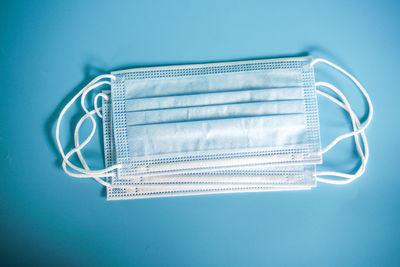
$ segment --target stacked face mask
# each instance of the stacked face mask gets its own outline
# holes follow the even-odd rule
[[[318,59],[312,61],[311,57],[290,58],[134,69],[114,72],[110,75],[99,76],[80,92],[64,109],[57,124],[57,140],[63,160],[63,168],[69,174],[76,177],[92,177],[107,187],[107,199],[121,199],[235,192],[273,191],[311,189],[317,182],[316,164],[322,163],[322,154],[342,139],[354,136],[358,151],[363,161],[357,174],[345,174],[330,172],[319,173],[320,176],[329,175],[343,177],[347,180],[330,180],[321,178],[321,182],[346,183],[360,176],[364,171],[368,156],[368,148],[364,132],[372,117],[372,106],[365,90],[354,77],[329,61]],[[362,126],[344,96],[336,87],[324,82],[315,83],[313,65],[322,62],[342,72],[355,82],[365,96],[370,106],[368,119]],[[349,113],[353,123],[353,132],[338,137],[323,152],[321,148],[317,100],[317,92],[330,99]],[[81,150],[90,140],[96,128],[85,141],[79,144],[79,127],[85,119],[90,118],[95,126],[94,113],[103,118],[104,149],[106,169],[91,171],[82,157]],[[82,106],[86,114],[78,124],[75,134],[75,148],[65,155],[58,137],[61,119],[64,113],[80,94]],[[88,93],[102,84],[111,84],[111,92],[105,91],[95,96],[95,110],[89,111],[85,105],[85,98]],[[323,92],[316,90],[316,86],[323,86],[337,94],[341,101]],[[69,157],[76,153],[84,168],[77,167],[69,161]],[[98,97],[102,98],[102,115],[97,105]],[[359,134],[362,139],[364,149],[360,146]],[[67,167],[73,168],[76,172],[70,172]]]

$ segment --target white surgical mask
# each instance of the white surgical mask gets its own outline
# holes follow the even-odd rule
[[[119,178],[131,178],[149,174],[176,174],[195,169],[222,168],[237,166],[321,163],[318,114],[313,71],[309,57],[251,61],[139,69],[111,73],[116,77],[111,82],[112,116],[116,157],[116,161],[120,166],[118,173]]]
[[[293,189],[297,190],[308,189],[315,186],[315,165],[294,165],[292,166],[256,166],[252,168],[246,168],[202,171],[200,172],[188,172],[179,174],[159,175],[147,175],[131,179],[112,178],[108,181],[113,184],[113,187],[108,187],[107,196],[108,200],[135,198],[141,198],[165,196],[179,196],[183,195],[225,193],[240,192],[280,191]],[[112,131],[110,101],[103,98],[103,111],[104,147],[106,162],[106,166],[111,166],[115,164],[115,156]]]
[[[57,138],[61,118],[68,107],[82,94],[81,104],[86,114],[80,122],[75,135],[76,148],[65,155],[58,139],[59,148],[64,159],[63,168],[74,177],[92,177],[108,187],[108,199],[121,199],[178,195],[235,192],[290,190],[308,189],[316,185],[316,180],[334,183],[347,183],[357,178],[364,172],[369,153],[364,132],[372,117],[372,106],[366,91],[355,78],[339,67],[325,60],[319,59],[312,61],[310,57],[294,58],[151,68],[115,72],[111,75],[100,76],[83,89],[64,109],[57,124]],[[342,72],[355,82],[365,96],[370,107],[368,120],[361,126],[344,95],[335,86],[322,82],[315,83],[313,65],[319,62],[326,63]],[[352,119],[354,131],[336,139],[321,152],[320,146],[318,113],[316,93],[327,97],[347,111]],[[101,116],[97,103],[99,97],[103,98],[104,140],[107,169],[91,171],[83,158],[80,150],[88,143],[95,130],[83,143],[79,145],[78,134],[80,124],[89,117],[95,126],[94,112]],[[315,172],[315,165],[321,163],[323,154],[339,141],[351,136],[355,137],[357,148],[363,162],[356,175],[333,172]],[[95,110],[89,112],[85,105],[85,94],[102,84],[111,84],[111,96],[105,92],[98,94],[95,99]],[[68,158],[74,153],[78,155],[84,168],[80,168],[69,162]],[[315,88],[320,86],[324,86],[338,94],[340,101]],[[343,177],[347,180],[335,180],[316,177],[326,175]],[[66,166],[70,167],[81,173],[71,173]],[[357,134],[362,135],[363,151]],[[101,177],[108,177],[105,182]]]

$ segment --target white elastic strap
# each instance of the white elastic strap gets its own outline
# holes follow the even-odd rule
[[[95,112],[97,113],[100,118],[103,118],[99,111],[103,108],[97,106],[98,100],[99,97],[103,97],[104,99],[109,100],[109,96],[103,93],[99,93],[95,96],[94,100],[94,104],[95,110],[85,114],[79,121],[76,126],[74,133],[74,138],[75,148],[79,147],[79,134],[80,128],[82,124],[89,116]],[[90,170],[81,152],[81,150],[76,151],[78,158],[83,166],[86,170]],[[105,186],[110,186],[112,185],[104,181],[98,177],[91,177],[93,178],[98,182]],[[88,138],[88,139],[92,139],[95,130],[96,124],[94,124],[92,119],[92,128],[93,126],[91,133]]]
[[[103,118],[102,114],[98,111],[102,108],[98,108],[98,99],[99,97],[103,97],[104,99],[108,101],[109,100],[109,96],[103,93],[99,93],[95,96],[94,101],[94,108],[97,114],[100,118]]]
[[[320,62],[324,63],[336,69],[344,74],[351,79],[360,90],[366,99],[369,107],[369,113],[366,121],[362,127],[359,120],[353,111],[347,99],[339,89],[329,83],[323,82],[316,82],[316,87],[321,86],[327,87],[336,93],[342,101],[342,103],[333,97],[321,91],[317,90],[318,93],[332,101],[344,109],[349,113],[352,120],[353,128],[352,132],[339,136],[324,149],[323,149],[321,153],[325,153],[331,149],[336,144],[343,139],[354,136],[358,153],[361,159],[361,165],[355,174],[351,174],[339,172],[325,171],[316,173],[317,176],[335,176],[345,178],[348,180],[336,180],[317,177],[317,181],[334,184],[346,184],[352,182],[363,174],[369,157],[369,149],[367,140],[364,132],[370,123],[373,115],[373,106],[368,94],[359,81],[346,71],[334,64],[324,59],[316,59],[311,63],[312,67],[316,63]],[[362,135],[361,136],[365,152],[363,152],[358,139],[358,134]]]
[[[75,129],[74,135],[74,139],[75,147],[78,148],[79,146],[79,134],[80,128],[84,121],[91,115],[98,112],[94,110],[89,112],[89,114],[85,114],[78,122]],[[81,153],[81,149],[77,149],[76,152],[79,159],[85,169],[90,171],[90,169],[87,164]],[[112,185],[111,184],[107,182],[104,181],[97,176],[95,176],[91,177],[101,184],[108,187]],[[88,138],[86,139],[92,139],[96,125],[92,122],[92,130]],[[70,172],[66,169],[63,169],[68,173]],[[86,178],[90,178],[88,177],[83,177]]]
[[[82,95],[81,100],[81,104],[86,114],[81,118],[76,126],[74,134],[74,139],[75,147],[78,148],[79,146],[79,131],[82,123],[89,117],[91,117],[92,125],[92,129],[91,133],[87,139],[91,140],[93,136],[96,129],[96,124],[92,116],[93,112],[94,111],[88,112],[87,111],[87,110],[84,103],[85,103],[85,99],[88,91],[87,91]],[[98,98],[101,97],[108,101],[109,100],[109,96],[104,93],[97,93],[94,99],[94,110],[101,119],[103,118],[102,114],[100,112],[101,108],[98,107]],[[90,170],[83,157],[80,149],[76,151],[77,155],[84,168],[87,170]]]
[[[115,175],[112,173],[107,173],[115,168],[115,166],[101,170],[91,171],[86,170],[78,167],[69,162],[69,157],[85,146],[87,145],[91,138],[87,138],[78,148],[73,149],[68,153],[65,155],[64,160],[62,165],[64,170],[70,175],[74,177],[82,178],[89,177],[97,176],[100,177],[109,177]],[[94,134],[96,126],[96,123],[94,117],[89,113],[84,105],[82,105],[86,113],[91,119],[94,126],[93,131],[92,129],[92,134]],[[86,96],[85,92],[89,91],[105,83],[101,82],[94,84],[91,86],[87,87],[87,91],[83,92],[83,96]],[[72,173],[68,171],[66,171],[66,164],[72,168],[82,173],[79,174],[75,173]]]
[[[79,144],[79,133],[81,126],[85,120],[95,113],[100,114],[99,111],[103,108],[99,108],[96,106],[97,109],[91,111],[82,116],[78,122],[75,129],[74,134],[74,138],[75,148],[73,153],[77,153],[77,155],[82,165],[86,170],[90,171],[90,169],[85,160],[81,152],[82,147],[83,146]],[[101,184],[107,187],[112,188],[125,188],[123,189],[135,188],[138,186],[134,185],[120,185],[115,187],[110,183],[103,180],[99,177],[104,177],[104,175],[99,175],[95,176],[95,175],[91,177],[77,177],[80,178],[92,178],[94,179]],[[95,132],[96,126],[95,122],[91,119],[92,125],[92,130],[89,135],[85,140],[86,143],[86,140],[91,140]],[[97,96],[102,97],[103,97],[107,100],[109,99],[108,96],[102,93],[100,93],[96,95],[95,100],[97,103]],[[63,169],[69,174],[70,173],[67,169]]]
[[[115,76],[111,75],[100,75],[94,79],[71,99],[62,110],[58,118],[56,126],[56,141],[61,155],[63,159],[63,168],[66,172],[68,174],[74,177],[82,178],[87,177],[109,177],[115,175],[111,172],[114,170],[121,167],[121,165],[115,165],[104,169],[98,170],[88,170],[80,168],[70,162],[69,159],[70,156],[83,148],[89,142],[91,138],[87,138],[83,143],[69,152],[70,153],[65,154],[61,144],[59,135],[61,122],[63,117],[67,111],[80,95],[86,96],[87,93],[96,88],[104,84],[111,84],[107,81],[99,81],[105,79],[115,79]],[[87,116],[91,118],[93,125],[97,124],[96,123],[92,113],[88,111],[84,104],[84,96],[81,102],[81,104]],[[80,173],[73,173],[67,170],[67,165],[73,169]],[[91,134],[94,134],[95,126],[94,126]]]
[[[317,93],[327,98],[342,108],[350,114],[352,120],[353,132],[354,132],[360,127],[360,123],[357,117],[348,104],[344,104],[332,96],[324,92],[317,89]],[[360,157],[366,158],[360,144],[358,135],[354,135],[357,150]],[[365,132],[361,132],[362,139],[363,143],[364,146],[368,144],[366,139]],[[344,96],[342,99],[348,100]],[[367,147],[367,152],[369,152],[368,148]]]
[[[330,89],[337,94],[342,101],[342,102],[339,101],[333,97],[321,91],[317,90],[316,90],[319,94],[329,99],[347,111],[348,111],[351,117],[353,126],[353,131],[349,133],[350,135],[355,137],[356,145],[357,145],[357,149],[359,153],[363,153],[359,145],[358,136],[358,134],[362,134],[366,131],[359,131],[360,126],[362,125],[358,124],[356,129],[355,127],[354,129],[355,121],[359,122],[358,118],[355,114],[351,108],[350,104],[347,99],[341,91],[330,83],[322,82],[316,82],[316,87],[320,86],[325,87]],[[323,154],[329,151],[332,147],[333,146],[328,146],[320,152]]]
[[[316,176],[317,181],[333,184],[345,184],[349,183],[353,181],[359,177],[364,173],[366,164],[367,164],[369,156],[369,149],[367,140],[364,131],[360,134],[362,139],[365,152],[363,152],[359,142],[358,135],[354,136],[358,153],[360,156],[362,163],[358,170],[355,174],[348,174],[346,173],[329,171],[319,172],[316,173],[317,177]],[[342,102],[347,102],[347,104],[344,104],[333,97],[321,91],[317,90],[317,93],[329,99],[347,111],[350,115],[352,119],[353,129],[356,130],[360,125],[359,120],[348,104],[347,100],[345,97]],[[338,177],[347,178],[347,180],[337,180],[322,178],[317,176],[334,176]]]
[[[362,132],[367,128],[370,123],[372,119],[373,113],[373,106],[369,96],[366,90],[356,78],[346,71],[333,63],[327,60],[319,58],[316,59],[314,59],[311,63],[311,67],[320,62],[324,63],[332,67],[345,75],[352,80],[354,84],[358,87],[364,96],[367,102],[369,110],[367,119],[365,122],[357,131],[344,134],[338,137],[327,146],[323,151],[326,152],[329,150],[340,141],[344,139],[358,134]],[[330,84],[322,82],[316,82],[316,86],[319,85],[325,84],[328,88],[332,89]]]
[[[74,133],[74,139],[75,147],[79,147],[79,131],[82,124],[90,115],[94,113],[91,110],[90,114],[86,114],[81,118],[76,126]],[[95,110],[94,110],[101,119],[103,119],[103,117],[100,111],[103,108],[97,106],[98,100],[99,97],[103,97],[104,99],[108,101],[109,100],[109,96],[103,93],[99,93],[95,96],[94,101],[94,106]],[[86,163],[81,153],[81,150],[77,150],[76,152],[79,159],[83,166],[86,170],[90,170],[90,169]],[[92,124],[94,129],[96,126],[96,124],[93,124],[93,120],[92,119]],[[91,139],[93,135],[89,138]],[[92,130],[92,131],[94,135],[93,129]]]

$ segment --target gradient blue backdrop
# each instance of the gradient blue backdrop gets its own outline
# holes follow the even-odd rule
[[[0,222],[0,264],[99,266],[129,265],[144,266],[198,266],[333,265],[400,265],[400,231],[399,123],[400,73],[400,1],[232,1],[201,0],[203,1],[3,1],[0,5]],[[232,60],[308,54],[323,56],[345,67],[359,78],[368,89],[376,109],[374,120],[367,132],[371,148],[371,158],[365,175],[354,183],[344,186],[320,184],[312,191],[297,192],[237,194],[107,202],[102,187],[91,180],[77,180],[65,175],[59,165],[59,157],[54,145],[54,123],[61,106],[82,86],[97,75],[130,67]],[[349,129],[348,117],[331,103],[320,99],[322,145]],[[325,157],[325,168],[351,171],[359,164],[351,141],[342,143]],[[365,117],[366,108],[356,88],[334,71],[319,67],[316,71],[318,80],[327,80],[339,86],[351,100],[358,114]],[[98,135],[86,154],[95,167],[102,167],[101,140]],[[66,121],[62,132],[65,143],[70,136],[70,122]],[[76,121],[78,113],[73,113],[67,120]]]

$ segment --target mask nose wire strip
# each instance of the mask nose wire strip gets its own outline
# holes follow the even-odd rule
[[[346,138],[359,134],[365,130],[371,122],[373,114],[373,106],[369,96],[367,92],[360,82],[353,76],[345,70],[333,63],[325,59],[320,58],[316,58],[318,59],[314,59],[311,63],[311,67],[318,63],[323,63],[328,65],[342,73],[353,81],[353,82],[359,89],[365,98],[367,102],[369,110],[367,119],[363,125],[356,131],[345,134],[342,135],[338,137],[327,146],[322,152],[323,153],[327,152],[328,151],[335,145],[340,141]],[[316,86],[321,85],[325,85],[330,88],[332,85],[328,83],[320,82],[316,82],[315,84]]]
[[[328,171],[320,172],[316,172],[316,176],[335,176],[349,179],[347,180],[335,180],[316,177],[317,181],[326,183],[335,184],[345,184],[349,183],[353,181],[359,177],[364,173],[366,164],[367,164],[369,157],[369,148],[365,133],[361,132],[360,133],[365,151],[364,154],[360,146],[359,140],[357,135],[354,136],[358,152],[362,161],[361,165],[358,170],[355,174],[349,174],[345,173]],[[329,99],[344,109],[350,114],[352,121],[353,129],[355,129],[361,125],[358,119],[355,114],[352,110],[346,98],[341,96],[340,97],[345,104],[339,101],[330,95],[318,90],[317,89],[317,93]]]
[[[60,139],[60,127],[62,119],[66,112],[77,99],[77,98],[83,94],[87,91],[90,91],[107,82],[97,82],[103,79],[115,79],[115,76],[111,75],[100,75],[94,79],[71,99],[61,111],[57,121],[56,128],[56,140],[58,148],[63,159],[63,169],[66,170],[66,165],[81,173],[73,173],[69,171],[66,173],[74,177],[89,177],[96,176],[109,177],[115,175],[109,172],[121,167],[121,165],[115,165],[104,169],[98,170],[88,170],[80,168],[73,164],[69,161],[69,157],[77,150],[81,149],[88,143],[88,139],[83,142],[79,147],[72,150],[66,155],[65,155]],[[93,116],[87,110],[84,106],[85,113],[93,120],[94,120]]]

